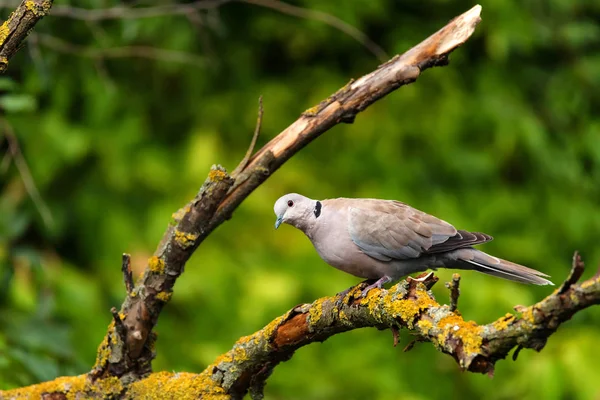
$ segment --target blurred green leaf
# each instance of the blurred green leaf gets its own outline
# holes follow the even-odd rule
[[[0,97],[0,108],[8,113],[31,112],[35,110],[37,106],[35,97],[34,97],[29,94],[18,94],[5,94]]]

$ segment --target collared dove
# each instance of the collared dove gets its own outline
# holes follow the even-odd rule
[[[446,268],[472,270],[518,282],[541,285],[552,285],[546,274],[487,254],[474,248],[475,245],[491,241],[492,237],[488,234],[458,230],[449,223],[397,201],[390,200],[342,198],[317,201],[292,192],[278,199],[273,208],[277,217],[275,225],[276,230],[283,222],[300,229],[311,241],[321,258],[330,265],[358,277],[377,281],[363,290],[363,296],[371,289],[413,273],[429,269]]]

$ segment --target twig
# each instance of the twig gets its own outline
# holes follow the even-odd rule
[[[235,178],[240,172],[242,172],[247,165],[250,158],[253,152],[259,136],[262,124],[263,111],[263,99],[262,94],[259,98],[258,116],[253,136],[249,147],[245,155],[242,160],[230,175]]]
[[[428,340],[420,336],[417,336],[417,337],[407,344],[408,345],[404,347],[403,352],[407,352],[413,349],[416,343],[425,342]]]
[[[573,256],[572,267],[568,276],[561,286],[558,291],[559,294],[563,294],[575,283],[580,279],[584,271],[584,264],[578,251],[575,251]]]
[[[390,329],[392,331],[393,335],[393,347],[395,347],[398,345],[400,337],[399,333],[399,329],[395,326],[391,326]]]
[[[177,62],[198,67],[205,67],[208,61],[203,57],[188,53],[173,50],[163,49],[147,46],[128,46],[108,48],[103,49],[86,47],[72,44],[52,35],[38,33],[36,34],[39,43],[56,51],[94,59],[125,58],[135,57],[167,62]]]
[[[453,312],[457,310],[458,300],[460,293],[459,285],[460,283],[460,276],[458,273],[454,273],[451,281],[446,283],[445,285],[450,291],[450,300],[451,302],[449,310]]]
[[[116,308],[112,307],[110,311],[111,311],[112,316],[115,323],[115,328],[117,333],[123,342],[125,342],[126,338],[126,329],[122,319],[121,318]]]
[[[10,153],[10,159],[5,156],[2,167],[5,167],[4,163],[13,160],[18,170],[26,190],[29,196],[34,203],[45,225],[50,228],[53,226],[54,222],[51,211],[46,204],[40,194],[23,155],[11,125],[5,119],[1,119],[1,122],[4,128],[4,133],[8,143],[9,144],[8,153]]]
[[[1,162],[0,163],[0,174],[5,174],[8,169],[10,165],[10,161],[12,160],[11,150],[10,147],[10,143],[9,143]],[[5,139],[5,135],[1,135],[3,136],[0,136],[0,144],[2,144]]]
[[[49,11],[53,4],[53,0],[23,0],[11,14],[7,21],[4,22],[0,28],[0,73],[5,72],[8,66],[9,59],[18,51],[22,43],[38,21],[42,19]]]
[[[62,17],[92,22],[105,20],[124,19],[139,19],[161,17],[172,15],[184,15],[190,11],[216,8],[233,0],[201,0],[185,4],[173,4],[158,6],[138,8],[119,6],[101,9],[89,9],[74,7],[67,5],[57,5],[53,8],[51,16],[55,17]],[[10,1],[1,1],[0,8],[14,6],[14,2]]]
[[[520,351],[524,348],[520,345],[519,344],[513,353],[512,358],[513,361],[517,361],[518,356],[520,352]]]
[[[130,255],[126,253],[123,253],[122,258],[122,269],[123,277],[127,293],[131,295],[134,287],[132,274],[131,265]]]
[[[369,38],[365,33],[330,14],[320,11],[313,10],[292,5],[286,3],[278,0],[238,0],[242,2],[272,9],[282,13],[301,18],[319,21],[335,28],[353,38],[361,44],[370,52],[377,57],[380,62],[384,62],[390,58],[383,48]]]

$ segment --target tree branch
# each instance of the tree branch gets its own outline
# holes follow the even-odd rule
[[[17,7],[15,11],[10,15],[9,19],[0,26],[0,73],[5,72],[8,66],[9,59],[18,51],[22,43],[38,21],[47,15],[53,3],[53,0],[23,0]]]
[[[557,290],[541,301],[529,307],[520,309],[517,315],[508,314],[488,325],[479,325],[472,321],[465,321],[459,313],[451,310],[451,306],[439,304],[428,289],[429,283],[438,280],[431,276],[424,282],[412,279],[398,283],[389,290],[371,290],[365,298],[359,298],[362,289],[358,286],[349,293],[350,302],[340,306],[335,297],[320,298],[311,304],[299,305],[252,335],[240,339],[229,352],[221,356],[201,374],[208,375],[233,398],[240,398],[254,385],[261,385],[257,380],[268,378],[276,365],[291,358],[297,349],[314,342],[321,342],[336,334],[359,328],[370,327],[395,329],[401,327],[413,330],[419,335],[419,341],[431,342],[441,351],[452,356],[463,370],[492,374],[497,360],[504,359],[514,347],[529,348],[539,351],[544,347],[548,337],[556,331],[559,325],[568,320],[578,311],[600,302],[600,276],[596,275],[578,285],[573,282],[562,294]],[[573,270],[580,267],[574,262]]]
[[[195,198],[183,208],[173,215],[173,219],[154,255],[149,260],[143,277],[121,306],[127,339],[122,343],[112,323],[99,349],[96,363],[90,374],[92,380],[113,376],[120,377],[125,384],[138,380],[150,373],[155,337],[152,330],[165,303],[169,301],[176,280],[182,272],[185,264],[198,246],[214,229],[231,216],[234,209],[254,190],[286,161],[307,144],[340,122],[350,123],[358,113],[382,97],[403,85],[414,82],[424,69],[438,65],[447,65],[449,53],[466,41],[470,36],[479,22],[480,6],[475,7],[451,21],[439,31],[401,56],[396,56],[373,72],[350,83],[318,105],[303,113],[299,119],[267,144],[230,177],[222,167],[218,166],[212,168],[208,178]]]
[[[340,305],[336,296],[321,298],[310,304],[299,305],[273,321],[256,333],[239,339],[230,351],[220,356],[200,374],[159,372],[125,387],[115,376],[94,383],[85,376],[59,378],[54,381],[1,393],[0,397],[8,399],[27,398],[41,398],[45,395],[77,396],[82,395],[88,398],[101,398],[106,395],[117,394],[124,398],[138,398],[151,393],[163,393],[180,394],[175,398],[214,396],[221,399],[239,399],[249,392],[254,399],[260,399],[265,382],[278,364],[291,358],[296,350],[311,343],[323,341],[336,334],[365,327],[396,330],[401,327],[413,330],[419,335],[418,341],[433,343],[437,349],[452,356],[463,370],[492,375],[497,361],[505,358],[514,347],[541,350],[549,337],[578,311],[600,303],[600,273],[579,284],[573,281],[563,293],[557,290],[541,301],[529,307],[520,307],[516,314],[508,314],[487,325],[479,325],[472,321],[465,321],[458,312],[452,312],[450,306],[439,304],[428,289],[438,279],[431,274],[423,280],[411,279],[399,283],[388,290],[372,289],[365,298],[360,298],[361,289],[360,285],[352,289],[348,295],[349,303]],[[575,262],[571,273],[581,265]]]

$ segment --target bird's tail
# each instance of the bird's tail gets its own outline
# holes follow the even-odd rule
[[[490,275],[514,281],[528,284],[545,285],[553,285],[552,282],[544,278],[549,276],[539,271],[489,255],[481,251],[471,248],[467,248],[456,251],[456,264],[452,268],[475,270]]]

